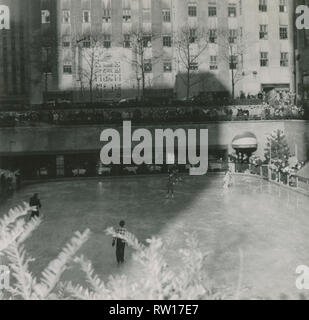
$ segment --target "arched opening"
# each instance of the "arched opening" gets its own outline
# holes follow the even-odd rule
[[[237,158],[236,161],[236,170],[238,171],[238,167],[239,165],[243,171],[244,167],[244,166],[248,166],[249,169],[249,162],[251,157],[253,153],[257,151],[258,147],[258,142],[256,137],[253,133],[249,132],[245,132],[239,135],[238,135],[233,139],[232,144],[233,149],[236,151]]]

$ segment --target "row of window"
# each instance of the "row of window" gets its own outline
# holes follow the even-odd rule
[[[268,67],[269,65],[269,53],[267,52],[261,52],[260,55],[260,66],[263,67]],[[289,65],[289,53],[287,52],[281,52],[280,59],[280,66],[283,67],[288,67]]]
[[[188,17],[197,17],[198,12],[196,3],[188,3]],[[62,24],[71,24],[71,10],[62,10]],[[103,9],[102,21],[107,23],[111,22],[112,14],[112,9],[110,8],[108,9]],[[163,22],[171,22],[171,9],[162,9],[162,16]],[[83,10],[82,15],[82,22],[88,24],[86,23],[91,23],[91,10]],[[236,4],[230,4],[228,7],[228,17],[237,17],[237,9]],[[42,19],[42,23],[46,24],[51,22],[49,10],[41,10]],[[123,22],[131,22],[131,9],[126,7],[123,11]],[[143,9],[142,17],[143,21],[147,22],[151,22],[151,9]],[[208,8],[208,16],[213,17],[217,16],[217,5],[210,5]],[[267,0],[259,0],[259,11],[263,12],[267,12]],[[287,0],[280,0],[279,12],[287,12]]]
[[[102,43],[104,48],[111,48],[111,43],[112,45],[111,39],[111,35],[109,35],[105,34],[104,36],[103,34],[103,39]],[[162,37],[163,46],[166,47],[172,47],[172,37],[168,35]],[[142,38],[143,47],[146,48],[151,46],[152,37],[148,35],[147,35]],[[124,35],[123,47],[126,48],[131,48],[132,44],[130,35]],[[82,43],[82,47],[85,48],[91,48],[91,41],[89,40],[84,40]],[[64,48],[68,48],[71,47],[71,42],[67,40],[65,40],[61,43]]]
[[[268,25],[264,24],[265,25],[260,25],[260,27],[259,38],[262,40],[267,40],[268,38]],[[279,36],[281,40],[285,40],[288,39],[288,26],[282,26],[281,24],[279,31]]]
[[[236,42],[238,37],[238,29],[229,29],[228,41],[232,44]],[[268,30],[267,25],[260,25],[260,30],[259,35],[260,39],[264,40],[268,39]],[[217,33],[217,29],[209,29],[209,37],[208,41],[211,43],[217,43],[218,34]],[[280,40],[288,40],[288,26],[280,26],[279,35],[280,33]],[[162,36],[163,47],[172,47],[172,37],[173,36],[169,35]],[[103,37],[103,44],[104,48],[111,48],[111,35],[106,33]],[[123,48],[131,48],[131,36],[128,34],[124,35]],[[152,37],[149,35],[145,35],[142,40],[144,48],[151,46]],[[195,43],[197,39],[196,29],[192,28],[190,31],[190,42]],[[84,40],[82,44],[83,48],[90,48],[91,44],[90,40]],[[70,47],[71,45],[70,41],[63,40],[62,45],[64,47]]]
[[[260,52],[260,67],[269,67],[269,52]],[[289,67],[289,52],[281,52],[280,59],[280,67]],[[218,70],[218,57],[215,55],[211,55],[210,58],[209,70]],[[237,69],[238,61],[240,57],[231,55],[229,63],[230,69]],[[146,59],[144,62],[144,73],[152,73],[152,63],[151,59]],[[163,72],[168,73],[172,72],[172,62],[163,62]],[[63,67],[63,74],[72,74],[72,64],[64,64]],[[190,63],[190,71],[194,71],[198,70],[199,66],[197,61],[195,61]]]
[[[267,12],[268,10],[268,1],[273,1],[271,0],[259,0],[259,11],[262,12]],[[287,8],[288,0],[280,0],[279,7],[279,12],[283,12],[281,13],[287,12]]]

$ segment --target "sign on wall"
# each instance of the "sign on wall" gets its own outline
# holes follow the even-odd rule
[[[121,97],[122,80],[121,67],[121,62],[119,61],[112,61],[108,62],[102,62],[100,65],[100,69],[98,73],[97,82],[96,80],[97,89],[98,89],[103,92],[102,93],[104,96],[104,93],[115,97]]]
[[[0,5],[0,30],[4,30],[2,29],[9,30],[10,28],[10,10],[8,6],[4,5]]]

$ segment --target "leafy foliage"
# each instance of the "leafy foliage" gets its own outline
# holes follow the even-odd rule
[[[85,288],[79,285],[67,284],[66,288],[69,294],[77,299],[88,300],[108,300],[112,299],[121,300],[137,300],[141,299],[146,300],[163,300],[220,299],[224,297],[210,285],[205,272],[205,268],[204,264],[207,254],[203,254],[199,249],[197,240],[193,235],[189,236],[186,243],[187,247],[179,252],[183,263],[181,271],[174,271],[166,262],[165,257],[166,247],[161,239],[154,238],[147,240],[147,245],[142,245],[133,234],[128,233],[125,235],[117,235],[117,237],[124,239],[130,246],[136,250],[133,256],[134,269],[138,271],[138,275],[134,274],[123,275],[110,278],[106,284],[95,274],[91,262],[86,260],[83,256],[74,260],[80,264],[81,268],[85,273],[89,287]],[[116,233],[113,228],[108,228],[105,233],[114,237]]]
[[[275,164],[279,169],[287,167],[290,155],[290,151],[286,137],[283,132],[284,131],[278,130],[274,132],[267,139],[267,144],[265,150],[265,158],[267,162],[271,164]]]
[[[5,257],[10,268],[14,282],[8,291],[10,298],[30,300],[38,300],[53,299],[57,297],[57,293],[54,292],[61,276],[76,253],[87,240],[91,231],[87,230],[83,233],[77,232],[68,244],[64,248],[56,259],[52,261],[42,273],[40,281],[36,279],[29,269],[29,264],[35,260],[27,252],[24,247],[23,243],[41,223],[41,219],[35,218],[27,222],[28,213],[31,208],[26,203],[24,206],[13,209],[0,220],[0,256]]]

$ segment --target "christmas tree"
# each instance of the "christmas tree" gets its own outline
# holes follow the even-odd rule
[[[282,169],[288,166],[288,164],[290,156],[290,151],[289,146],[283,131],[282,130],[278,130],[274,132],[267,139],[267,144],[265,150],[265,158],[267,163],[276,165],[277,169]]]

